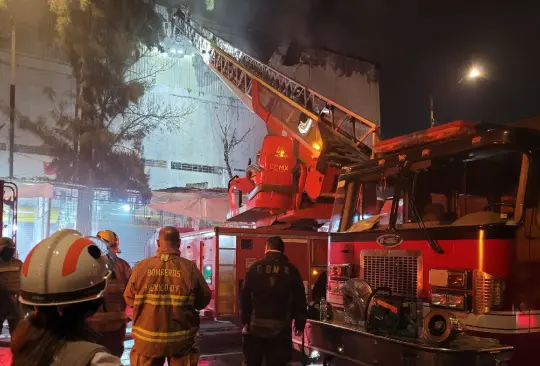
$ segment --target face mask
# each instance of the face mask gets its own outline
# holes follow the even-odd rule
[[[2,252],[0,254],[0,258],[4,261],[6,262],[11,260],[12,259],[15,252],[15,249],[11,247],[6,247],[8,248],[4,248]]]

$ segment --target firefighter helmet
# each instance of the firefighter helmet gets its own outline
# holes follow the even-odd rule
[[[21,293],[19,299],[22,304],[40,306],[49,306],[66,305],[95,300],[103,297],[112,273],[113,263],[113,257],[102,240],[95,238],[83,237],[78,231],[66,229],[57,232],[40,242],[30,251],[23,264],[21,272]]]
[[[118,235],[114,232],[110,230],[103,230],[98,232],[97,237],[105,241],[111,252],[116,253],[121,253],[121,251],[119,248],[119,239]]]

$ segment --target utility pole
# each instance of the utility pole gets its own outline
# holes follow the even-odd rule
[[[436,122],[434,116],[434,106],[433,97],[431,94],[429,98],[430,108],[430,127],[434,127]]]
[[[9,140],[9,175],[10,179],[14,179],[14,157],[15,135],[15,81],[16,59],[16,32],[15,21],[12,15],[11,20],[11,59],[10,64],[11,68],[10,77],[10,117]]]

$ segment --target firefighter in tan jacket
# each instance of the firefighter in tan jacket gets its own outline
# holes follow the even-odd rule
[[[128,305],[133,307],[133,319],[132,334],[135,340],[135,344],[131,351],[130,359],[131,365],[142,366],[162,365],[167,359],[169,366],[190,366],[197,365],[199,358],[199,352],[195,345],[200,322],[198,311],[205,308],[211,300],[211,292],[201,273],[193,262],[180,257],[180,235],[177,229],[173,227],[164,227],[159,231],[158,251],[156,256],[143,260],[136,265],[132,276],[125,291],[124,297]]]
[[[93,317],[87,320],[90,327],[98,333],[97,343],[103,345],[113,354],[118,357],[121,357],[124,351],[124,343],[128,318],[126,314],[126,303],[123,297],[125,289],[131,275],[132,271],[128,263],[116,255],[121,252],[119,248],[119,239],[116,233],[110,230],[103,230],[98,233],[97,237],[104,241],[111,252],[114,256],[114,263],[113,272],[106,292],[103,298],[103,304]]]

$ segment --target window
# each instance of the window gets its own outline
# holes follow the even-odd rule
[[[396,227],[401,229],[418,228],[421,220],[427,227],[450,226],[469,226],[493,224],[515,224],[521,219],[524,195],[529,165],[528,157],[519,152],[498,148],[493,148],[463,153],[411,164],[398,175],[397,168],[370,174],[342,183],[342,216],[332,218],[332,231],[362,231],[368,229],[385,229],[389,225],[392,211],[393,197],[398,193],[400,198],[396,203]],[[352,227],[359,222],[362,226]]]
[[[179,170],[197,172],[205,173],[214,174],[218,175],[222,173],[224,168],[213,166],[202,165],[186,163],[171,161],[171,169],[175,170]]]
[[[342,187],[338,188],[331,225],[331,232],[352,230],[357,231],[353,226],[358,223],[364,222],[369,225],[370,222],[376,222],[378,228],[384,228],[388,226],[390,221],[392,204],[396,188],[399,182],[398,177],[398,168],[394,167],[386,170],[364,176],[357,180],[344,181],[340,182]],[[398,205],[396,222],[402,225],[404,210],[402,197],[397,203]],[[343,212],[342,217],[339,212]],[[402,192],[399,196],[403,196]]]

